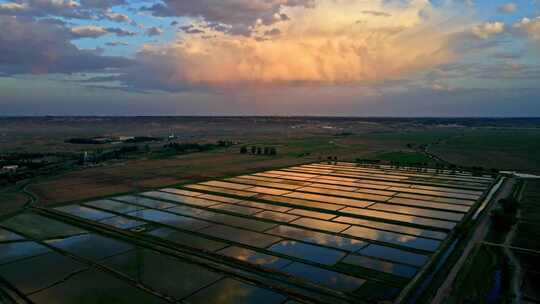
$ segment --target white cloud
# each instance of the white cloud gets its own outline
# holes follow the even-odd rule
[[[522,19],[518,22],[514,24],[514,27],[518,29],[523,31],[529,38],[536,41],[540,41],[540,16],[537,17],[533,19],[525,18]]]
[[[491,37],[502,33],[505,32],[506,28],[505,24],[501,22],[486,22],[484,23],[476,26],[472,28],[472,34],[481,39],[486,39]]]

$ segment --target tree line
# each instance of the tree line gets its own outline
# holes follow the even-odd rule
[[[268,147],[252,146],[250,147],[246,146],[242,146],[239,153],[243,154],[262,155],[268,155],[272,156],[277,155],[277,151],[275,147]]]

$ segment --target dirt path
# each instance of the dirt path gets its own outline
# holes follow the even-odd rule
[[[508,197],[512,192],[515,181],[514,179],[506,179],[499,190],[492,199],[488,207],[484,212],[477,227],[458,261],[456,262],[443,283],[440,287],[431,303],[434,304],[444,303],[452,291],[454,281],[463,265],[474,248],[478,243],[483,241],[489,229],[490,220],[489,213],[497,201],[502,198]]]

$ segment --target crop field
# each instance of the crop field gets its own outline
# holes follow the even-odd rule
[[[363,303],[394,300],[427,269],[451,240],[454,230],[467,220],[494,182],[492,177],[417,168],[394,168],[390,166],[361,166],[350,163],[316,163],[185,185],[177,188],[165,188],[89,201],[36,208],[0,220],[0,282],[19,297],[35,303],[49,303],[52,298],[61,303],[287,303]]]

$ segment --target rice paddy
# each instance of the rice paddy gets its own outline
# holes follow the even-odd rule
[[[425,269],[450,240],[456,228],[467,220],[494,182],[491,177],[420,169],[398,169],[387,166],[360,166],[349,163],[316,163],[193,184],[54,207],[47,209],[36,208],[0,221],[0,277],[23,298],[36,303],[49,303],[51,298],[60,303],[315,303],[350,303],[392,300]]]

